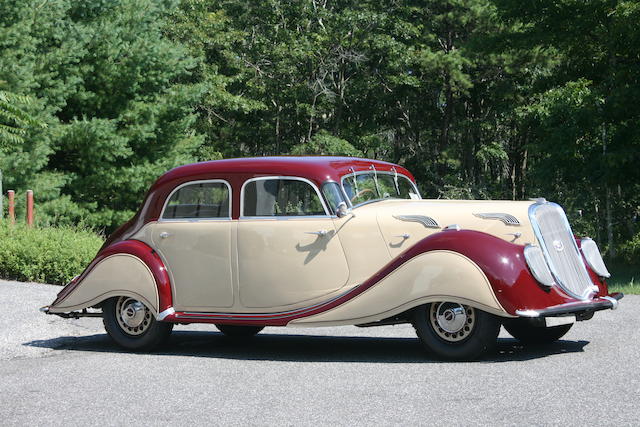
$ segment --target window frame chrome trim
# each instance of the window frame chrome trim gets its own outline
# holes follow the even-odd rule
[[[388,198],[381,198],[369,200],[353,205],[344,188],[344,180],[348,177],[354,177],[354,181],[358,175],[367,174],[371,174],[373,173],[371,169],[360,171],[354,171],[345,175],[341,176],[340,181],[340,186],[344,194],[349,205],[353,209],[363,205],[371,202],[385,200],[412,200],[414,199]],[[421,195],[418,189],[416,184],[407,176],[401,173],[391,171],[387,171],[375,170],[376,175],[382,174],[386,175],[395,176],[400,176],[405,178],[411,185],[415,191],[419,198],[418,200],[424,200]]]
[[[594,292],[593,285],[586,288],[582,295],[578,295],[571,291],[565,286],[552,262],[550,262],[551,258],[548,249],[543,240],[541,241],[542,232],[538,223],[535,217],[535,212],[540,206],[547,205],[551,205],[555,208],[563,211],[563,224],[567,233],[571,236],[570,240],[579,258],[579,263],[584,271],[586,277],[590,278],[581,252],[577,245],[576,241],[566,215],[561,206],[555,203],[544,200],[538,201],[530,205],[528,209],[528,216],[536,238],[539,242],[539,246],[542,250],[548,267],[556,283],[561,290],[572,297],[581,300],[589,300]]]
[[[160,216],[157,221],[160,222],[188,222],[211,221],[228,221],[232,219],[232,209],[233,197],[232,188],[228,181],[221,179],[212,179],[208,180],[200,180],[188,181],[179,185],[172,190],[165,200]],[[163,218],[167,206],[173,195],[182,188],[190,185],[201,184],[205,184],[208,183],[221,183],[225,184],[228,190],[229,200],[228,213],[228,217],[186,218]]]
[[[323,197],[317,186],[313,182],[306,178],[293,176],[283,176],[280,175],[276,176],[264,176],[247,179],[242,185],[240,193],[240,208],[239,219],[244,220],[280,220],[303,219],[308,219],[331,218]],[[279,180],[277,179],[286,180],[292,180],[305,182],[310,185],[315,191],[322,205],[325,215],[310,215],[288,216],[244,216],[244,194],[246,185],[254,181],[267,180]]]

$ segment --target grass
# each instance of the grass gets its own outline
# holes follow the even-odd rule
[[[640,294],[640,265],[633,265],[618,263],[611,263],[608,266],[611,273],[611,278],[607,282],[609,286],[610,292],[622,292],[626,294]]]

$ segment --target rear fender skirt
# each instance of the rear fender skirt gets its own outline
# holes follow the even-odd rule
[[[143,268],[148,272],[155,286],[157,295],[153,298],[134,292],[123,292],[110,289],[103,292],[97,289],[95,296],[85,301],[90,305],[94,305],[112,296],[116,296],[114,292],[122,296],[143,297],[145,303],[150,306],[159,313],[164,312],[172,307],[172,298],[170,278],[164,264],[158,254],[150,247],[144,243],[136,240],[128,240],[115,243],[101,250],[80,276],[73,280],[59,292],[56,299],[50,306],[50,311],[54,312],[76,310],[83,307],[71,303],[72,296],[91,275],[102,262],[111,262],[110,258],[118,257],[118,262],[124,262],[137,269],[144,276],[143,271],[138,269],[138,264],[142,264]],[[139,263],[131,262],[130,258],[137,259]],[[71,306],[70,310],[65,309]]]

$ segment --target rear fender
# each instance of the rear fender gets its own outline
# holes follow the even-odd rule
[[[172,307],[171,287],[168,274],[161,259],[154,250],[147,245],[138,241],[130,240],[116,243],[102,250],[82,274],[63,289],[49,308],[49,313],[62,313],[74,311],[97,305],[110,297],[119,296],[128,296],[138,299],[143,302],[157,315]]]

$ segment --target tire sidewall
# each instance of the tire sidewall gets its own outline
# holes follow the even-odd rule
[[[429,318],[431,303],[417,307],[414,311],[413,316],[413,325],[420,340],[425,348],[430,352],[439,358],[443,359],[458,360],[473,360],[494,349],[496,344],[500,326],[499,320],[495,316],[475,308],[475,325],[469,336],[463,340],[456,342],[452,342],[446,341],[439,336],[433,328]]]
[[[126,333],[119,324],[117,319],[116,306],[118,296],[107,300],[103,305],[103,321],[105,329],[109,336],[120,346],[126,349],[134,351],[147,351],[155,348],[167,339],[173,327],[173,323],[159,322],[152,317],[151,323],[146,331],[139,335],[131,335]]]

